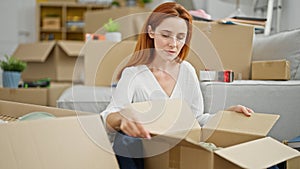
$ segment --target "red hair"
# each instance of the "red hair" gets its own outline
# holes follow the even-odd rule
[[[127,67],[151,63],[153,61],[154,43],[154,39],[150,38],[148,34],[148,26],[150,25],[153,31],[164,19],[171,17],[180,17],[186,21],[188,30],[185,43],[176,59],[177,62],[180,63],[185,59],[189,51],[189,47],[192,33],[192,17],[186,9],[181,5],[175,2],[167,2],[162,4],[155,8],[148,18],[144,25],[140,34],[139,35],[135,50],[133,54],[128,62],[125,67],[121,69],[121,70],[118,74],[117,79],[120,79],[123,70]]]

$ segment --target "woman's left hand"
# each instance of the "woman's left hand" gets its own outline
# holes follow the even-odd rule
[[[252,113],[254,113],[253,110],[247,107],[240,105],[234,105],[236,106],[232,106],[225,110],[230,111],[236,111],[234,112],[242,113],[247,116],[251,116]]]

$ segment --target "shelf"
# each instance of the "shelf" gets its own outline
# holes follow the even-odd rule
[[[67,29],[67,33],[83,33],[83,28],[77,28],[75,29]]]
[[[58,29],[44,28],[40,28],[40,32],[62,32],[62,28]]]
[[[41,41],[46,40],[50,37],[49,41],[53,39],[58,40],[84,40],[84,12],[92,10],[99,10],[111,8],[109,3],[101,4],[97,3],[93,4],[85,4],[73,2],[41,2],[37,3],[36,12],[37,17],[36,18],[37,41]],[[45,19],[50,20],[46,22]],[[52,20],[51,18],[56,18]]]

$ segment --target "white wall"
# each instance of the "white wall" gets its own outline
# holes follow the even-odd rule
[[[17,0],[18,2],[18,27],[18,39],[19,43],[21,43],[34,42],[36,39],[36,33],[35,29],[36,23],[35,24],[36,10],[36,0]]]
[[[234,0],[210,0],[208,1],[207,2],[207,12],[210,13],[213,18],[216,19],[224,18],[230,16],[236,9],[236,1]],[[248,15],[252,15],[252,9],[251,11],[252,1],[250,0],[240,0],[240,7],[242,12]]]
[[[298,0],[283,0],[282,18],[281,25],[282,30],[288,30],[298,28],[300,28],[300,11],[299,9],[300,5],[300,1]]]
[[[18,0],[3,0],[1,1],[0,2],[0,12],[1,10],[0,18],[2,25],[1,23],[0,30],[0,57],[1,57],[6,53],[10,54],[18,42],[18,34],[17,36],[18,28],[18,22],[17,18],[18,18],[16,5]]]
[[[11,55],[19,43],[34,42],[35,40],[35,0],[0,0],[0,19],[1,23],[0,30],[0,59],[2,59],[5,54]],[[2,86],[2,70],[0,70],[0,86]]]
[[[0,59],[5,54],[12,54],[18,43],[35,42],[35,0],[0,0],[0,18],[1,22],[0,33]]]

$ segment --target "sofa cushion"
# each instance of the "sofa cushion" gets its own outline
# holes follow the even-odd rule
[[[300,29],[294,29],[296,30],[291,30],[282,32],[268,36],[256,36],[254,37],[253,46],[253,52],[252,59],[253,61],[262,60],[275,60],[286,59],[290,61],[291,75],[291,79],[295,79],[296,78],[300,79],[300,68],[298,71],[298,69],[300,62]]]
[[[300,68],[299,70],[300,66],[299,67],[300,63],[300,45],[299,48],[299,52],[296,53],[292,55],[287,57],[286,59],[290,62],[290,69],[291,79],[296,80],[300,80]]]
[[[57,106],[58,108],[69,109],[79,111],[98,113],[102,112],[107,106],[110,102],[112,95],[112,94],[115,89],[115,88],[100,86],[87,86],[81,85],[77,84],[79,85],[73,85],[64,91],[57,101]]]
[[[245,80],[236,80],[231,83],[217,82],[200,82],[204,103],[204,112],[209,113],[214,113],[225,109],[230,106],[240,104],[249,107],[258,113],[277,114],[281,116],[273,127],[268,135],[281,141],[286,139],[290,139],[299,135],[300,135],[300,117],[299,112],[300,106],[299,102],[300,98],[300,80],[278,81]]]

